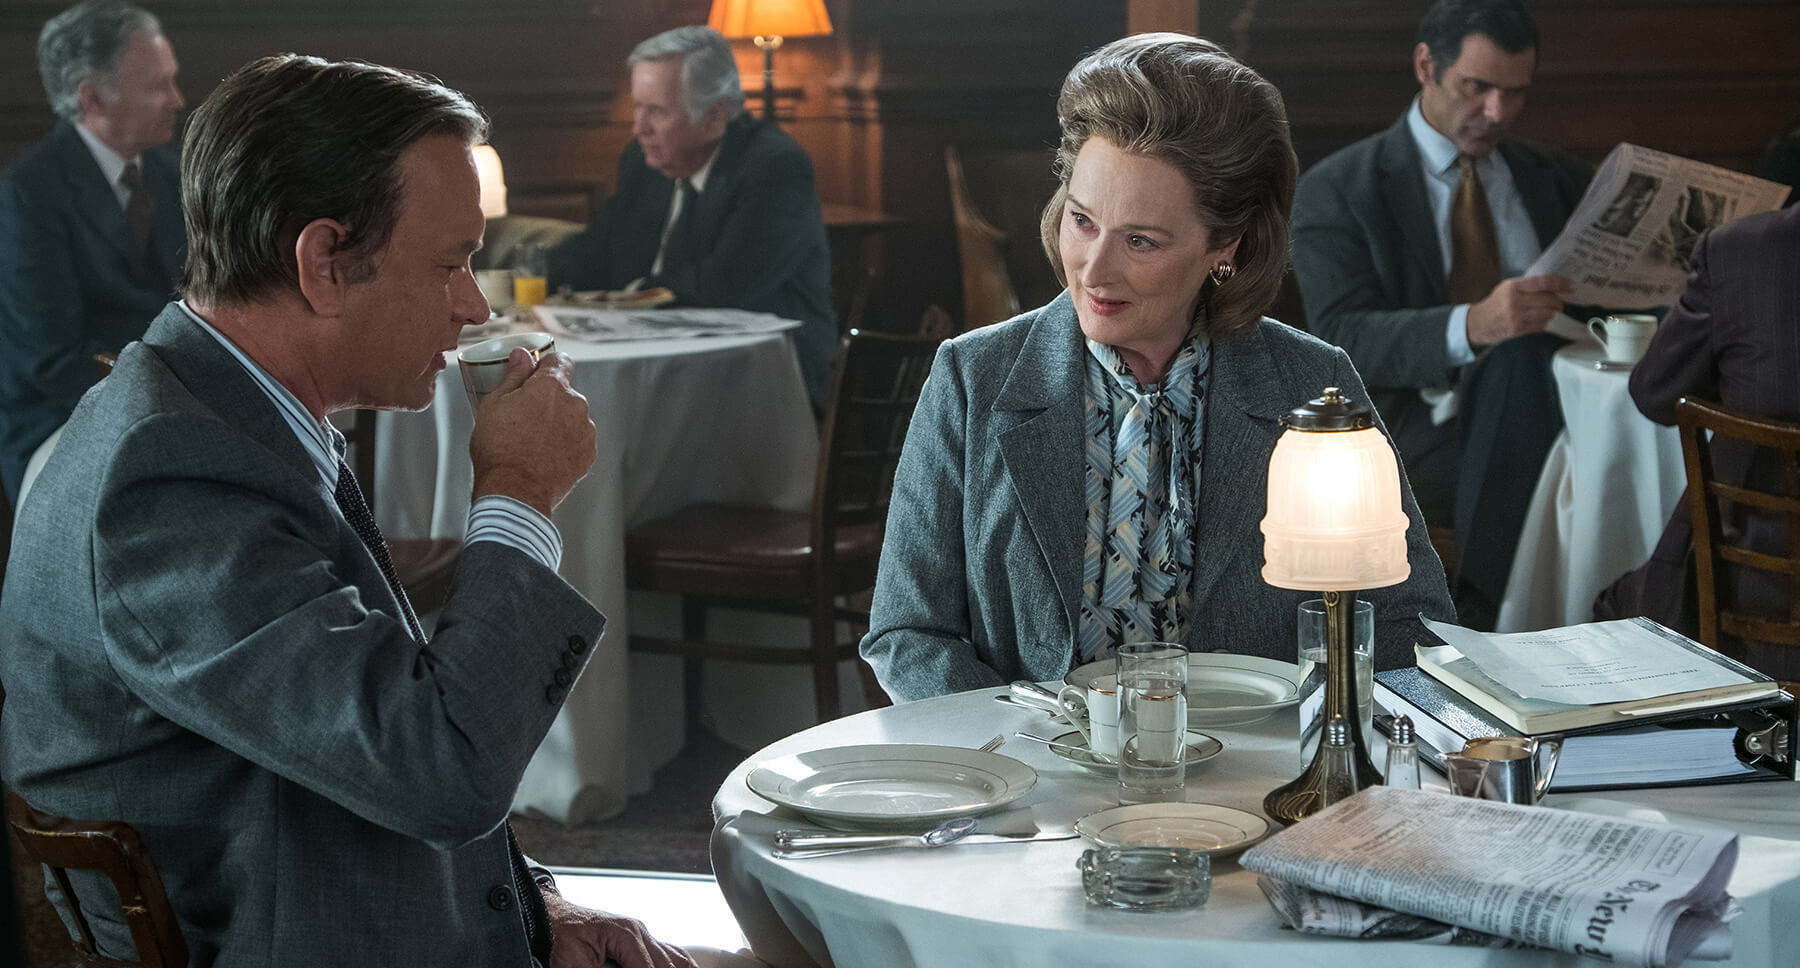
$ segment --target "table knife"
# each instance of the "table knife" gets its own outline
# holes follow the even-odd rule
[[[935,849],[914,838],[908,841],[856,846],[836,846],[831,843],[814,840],[795,844],[788,848],[774,848],[771,853],[774,857],[802,859],[836,854],[906,847]],[[978,833],[966,835],[956,840],[953,844],[1009,844],[1069,840],[1079,836],[1075,831],[1008,834],[988,834]],[[831,835],[817,835],[824,838]]]

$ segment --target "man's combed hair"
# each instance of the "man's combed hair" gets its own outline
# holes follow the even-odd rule
[[[627,57],[628,67],[644,62],[659,62],[683,57],[682,74],[684,103],[691,121],[696,121],[715,104],[724,104],[727,120],[743,113],[745,101],[735,60],[726,37],[707,26],[689,26],[668,30],[640,42]]]
[[[1209,41],[1174,33],[1133,34],[1093,52],[1076,65],[1065,80],[1057,106],[1062,135],[1054,165],[1060,186],[1041,216],[1041,239],[1059,280],[1066,283],[1059,242],[1061,220],[1076,157],[1089,138],[1100,137],[1121,150],[1153,158],[1176,167],[1192,188],[1194,207],[1215,248],[1237,238],[1236,275],[1224,285],[1205,282],[1201,295],[1207,331],[1218,335],[1254,323],[1275,300],[1288,264],[1288,221],[1298,170],[1281,96],[1274,86]]]
[[[109,79],[116,73],[118,56],[132,36],[140,32],[159,34],[163,31],[157,18],[145,10],[120,0],[87,0],[62,12],[48,21],[39,33],[37,52],[40,74],[51,107],[59,117],[72,122],[80,120],[79,87],[82,81],[90,79]]]
[[[1426,45],[1436,69],[1440,71],[1453,65],[1460,56],[1463,38],[1472,33],[1484,35],[1507,54],[1517,54],[1538,48],[1539,35],[1534,19],[1520,0],[1440,0],[1427,11],[1419,26],[1417,41]]]
[[[352,279],[368,278],[373,272],[372,258],[385,246],[397,221],[402,191],[398,160],[416,142],[431,135],[451,135],[473,144],[486,139],[487,118],[471,100],[427,76],[360,62],[331,62],[287,53],[255,60],[226,78],[192,115],[183,145],[183,197],[188,243],[183,294],[206,304],[252,301],[298,283],[294,247],[301,230],[316,219],[334,219],[348,231],[339,248]]]

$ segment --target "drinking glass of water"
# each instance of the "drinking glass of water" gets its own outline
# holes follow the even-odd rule
[[[1188,669],[1188,653],[1184,646],[1174,643],[1152,642],[1122,645],[1116,653],[1118,699],[1120,706],[1119,733],[1119,801],[1124,804],[1182,800],[1185,781],[1185,738],[1187,723],[1187,702],[1185,693]]]

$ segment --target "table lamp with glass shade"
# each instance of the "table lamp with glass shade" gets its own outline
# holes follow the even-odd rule
[[[493,146],[483,144],[471,148],[476,165],[480,189],[480,204],[485,218],[498,218],[508,214],[507,193],[501,160]]]
[[[1337,387],[1326,387],[1320,397],[1288,413],[1281,421],[1286,429],[1275,445],[1269,464],[1267,514],[1260,526],[1265,536],[1264,581],[1276,587],[1323,593],[1326,622],[1326,682],[1323,721],[1341,717],[1349,726],[1355,789],[1377,784],[1382,777],[1370,758],[1358,711],[1353,615],[1357,590],[1390,586],[1406,580],[1410,572],[1405,535],[1409,522],[1402,505],[1397,461],[1388,440],[1375,425],[1371,410],[1346,398]],[[1290,825],[1322,808],[1330,767],[1324,743],[1300,777],[1266,795],[1263,809],[1271,818]]]
[[[776,117],[773,60],[774,53],[787,38],[828,35],[832,33],[832,25],[822,0],[713,0],[708,25],[730,39],[751,38],[764,55],[763,90],[763,118],[772,120]]]

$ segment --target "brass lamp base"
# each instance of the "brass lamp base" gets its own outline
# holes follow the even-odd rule
[[[1348,725],[1352,749],[1353,790],[1382,783],[1382,775],[1370,759],[1358,712],[1357,684],[1352,636],[1355,592],[1323,592],[1326,621],[1326,689],[1322,716],[1326,723],[1334,717],[1342,717]],[[1322,736],[1314,758],[1298,778],[1268,794],[1263,803],[1265,814],[1285,825],[1291,825],[1325,807],[1327,785],[1342,785],[1330,776],[1329,752]]]

